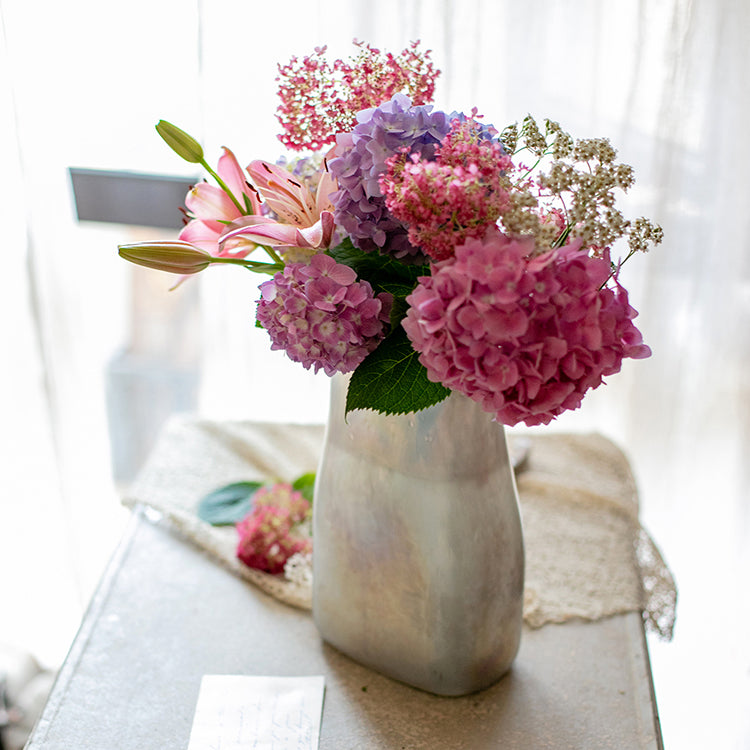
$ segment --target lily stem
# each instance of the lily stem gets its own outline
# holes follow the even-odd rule
[[[243,258],[219,257],[211,257],[210,264],[223,263],[243,266],[254,272],[273,275],[279,271],[283,270],[283,263],[280,262],[272,264],[258,261],[254,261]]]
[[[237,198],[233,194],[226,184],[203,158],[200,163],[230,198],[239,211],[241,215],[247,215],[247,211],[241,206]]]

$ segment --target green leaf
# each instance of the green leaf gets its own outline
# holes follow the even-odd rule
[[[196,140],[176,126],[164,120],[160,120],[156,127],[157,132],[176,154],[185,160],[191,163],[202,163],[204,158],[202,147]]]
[[[386,292],[392,295],[393,299],[393,304],[390,313],[390,321],[391,327],[394,331],[405,316],[409,308],[406,298],[414,289],[415,283],[411,283],[403,281],[389,281],[379,282],[373,283],[373,290],[376,295],[382,292]]]
[[[349,266],[356,272],[358,277],[369,282],[375,294],[386,292],[392,295],[394,304],[391,310],[390,321],[392,329],[396,328],[409,309],[405,299],[413,290],[419,277],[430,275],[430,266],[404,264],[390,257],[373,252],[367,253],[354,247],[348,237],[337,247],[330,250],[329,254],[339,263]]]
[[[314,472],[310,472],[299,477],[293,482],[292,487],[294,490],[299,491],[312,505],[313,501],[313,494],[316,475]]]
[[[349,266],[356,272],[359,278],[369,281],[374,287],[377,280],[384,281],[390,278],[411,281],[413,286],[419,276],[425,276],[430,275],[429,265],[411,265],[403,263],[389,256],[374,252],[365,252],[355,247],[348,237],[338,246],[329,250],[329,254],[339,263]]]
[[[403,414],[421,410],[440,402],[450,394],[450,390],[441,384],[431,382],[424,367],[418,360],[418,355],[411,345],[403,329],[400,325],[367,357],[352,374],[347,394],[346,413],[358,409],[369,409],[386,414]]]
[[[200,519],[215,526],[226,525],[232,525],[243,519],[252,510],[252,497],[259,488],[263,486],[263,482],[251,481],[243,481],[226,485],[215,490],[203,497],[199,503],[197,512]]]

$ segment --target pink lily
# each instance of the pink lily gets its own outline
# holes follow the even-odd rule
[[[237,238],[234,242],[227,243],[220,241],[228,225],[246,215],[260,213],[260,203],[257,193],[248,185],[243,171],[231,150],[224,148],[217,166],[217,174],[231,193],[231,197],[222,187],[203,182],[192,188],[188,194],[185,202],[191,220],[179,234],[179,239],[201,248],[218,257],[234,257],[243,258],[256,248],[256,243],[247,238]]]
[[[322,172],[314,200],[309,189],[295,178],[288,170],[268,162],[257,160],[251,163],[247,170],[268,208],[275,213],[279,221],[272,220],[265,216],[255,215],[243,217],[226,230],[222,238],[222,243],[240,238],[254,242],[284,249],[301,248],[306,250],[326,248],[330,245],[335,227],[330,194],[336,190],[336,183],[327,171]]]

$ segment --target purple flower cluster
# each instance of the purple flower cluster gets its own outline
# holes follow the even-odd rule
[[[407,300],[411,304],[403,325],[431,380],[467,395],[505,424],[546,424],[565,410],[578,408],[586,391],[601,384],[603,376],[619,372],[623,358],[644,358],[651,354],[631,320],[638,314],[628,303],[627,292],[615,282],[614,288],[604,286],[610,277],[609,257],[595,258],[580,250],[580,242],[529,259],[533,238],[514,240],[493,229],[483,239],[472,239],[456,249],[455,259],[433,267],[432,277],[423,277]]]
[[[406,261],[424,261],[421,251],[409,242],[407,228],[388,211],[379,181],[387,169],[386,160],[403,149],[429,160],[433,157],[436,148],[449,131],[452,117],[441,111],[433,111],[431,105],[412,106],[409,97],[399,94],[379,107],[360,112],[357,117],[358,123],[351,132],[337,136],[336,157],[327,162],[330,172],[338,181],[339,190],[331,196],[335,207],[335,220],[337,225],[343,228],[357,247],[366,252],[378,251]]]
[[[377,345],[384,335],[384,326],[388,323],[392,297],[383,293],[375,296],[369,282],[357,280],[356,273],[349,267],[335,262],[330,256],[320,253],[313,256],[310,263],[289,263],[270,280],[260,286],[262,295],[257,307],[257,321],[267,330],[272,342],[272,349],[285,351],[291,359],[316,372],[322,368],[329,376],[337,372],[345,373],[354,370]]]

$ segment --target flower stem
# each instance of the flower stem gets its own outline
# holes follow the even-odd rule
[[[254,261],[243,258],[219,257],[211,257],[210,264],[221,263],[239,265],[258,273],[264,273],[273,275],[284,268],[283,263],[280,262],[272,264],[258,261]]]
[[[247,211],[241,206],[237,198],[233,194],[226,184],[204,159],[199,162],[213,178],[221,188],[230,198],[239,211],[241,215],[247,215]]]
[[[274,262],[281,265],[283,269],[283,262],[277,253],[273,249],[272,247],[264,245],[260,245]]]

